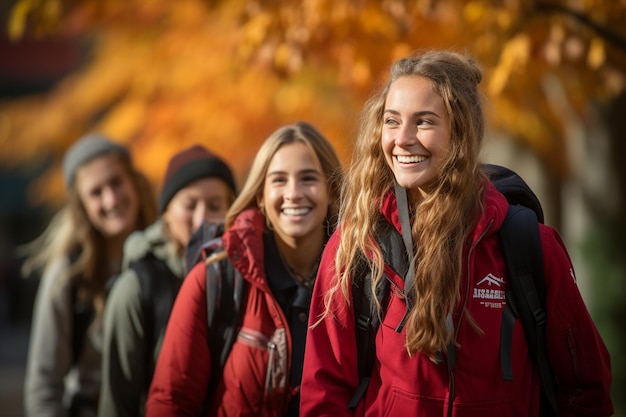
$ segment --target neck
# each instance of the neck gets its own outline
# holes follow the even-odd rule
[[[107,264],[111,267],[111,265],[121,265],[122,260],[123,256],[123,248],[125,240],[127,236],[123,235],[118,236],[106,239],[105,244],[107,260],[108,260]]]
[[[324,241],[324,233],[321,229],[318,236],[308,236],[305,238],[296,240],[293,242],[285,242],[275,234],[277,246],[281,256],[284,261],[294,274],[302,279],[308,278],[317,268]]]

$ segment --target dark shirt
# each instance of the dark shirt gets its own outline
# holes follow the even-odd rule
[[[309,311],[312,293],[312,285],[307,288],[295,279],[289,268],[282,260],[272,233],[264,233],[265,261],[265,270],[269,286],[273,295],[287,318],[292,339],[292,354],[291,383],[293,387],[299,386],[302,376],[304,353]],[[299,416],[299,404],[300,396],[296,395],[291,399],[286,417],[295,417]]]

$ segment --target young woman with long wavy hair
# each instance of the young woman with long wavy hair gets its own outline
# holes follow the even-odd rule
[[[466,55],[445,51],[432,51],[404,58],[393,64],[388,82],[365,105],[351,165],[346,176],[338,229],[325,248],[314,289],[301,392],[301,415],[308,417],[365,415],[370,416],[538,416],[541,384],[518,320],[513,335],[512,381],[504,381],[500,361],[500,333],[508,278],[498,233],[509,207],[506,199],[490,182],[478,157],[485,130],[482,100],[478,86],[483,76],[478,64]],[[575,285],[572,263],[558,234],[553,228],[540,224],[540,233],[544,256],[547,296],[547,350],[556,377],[558,402],[562,415],[611,416],[610,361],[607,351]],[[347,408],[359,385],[358,351],[355,325],[353,281],[375,295],[383,282],[390,288],[388,296],[381,301],[372,296],[381,322],[376,335],[374,364],[369,385],[353,411]],[[405,245],[409,267],[405,278],[384,262],[383,255],[374,237],[383,221],[400,232],[410,229]],[[481,296],[486,277],[492,276],[501,287],[487,303]],[[363,258],[370,273],[362,273]]]
[[[102,318],[108,280],[120,273],[124,241],[131,232],[145,228],[156,219],[156,201],[150,181],[134,167],[128,148],[99,133],[91,133],[79,139],[64,155],[63,172],[68,194],[67,203],[53,218],[41,236],[24,248],[29,255],[24,265],[25,274],[35,270],[43,271],[35,302],[26,373],[24,403],[26,416],[96,416],[100,381],[102,330]]]

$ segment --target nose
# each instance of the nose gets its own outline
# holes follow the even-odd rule
[[[295,201],[299,200],[301,196],[300,183],[296,180],[289,180],[285,190],[284,199],[290,201]]]
[[[118,201],[119,197],[115,188],[108,186],[102,190],[102,203],[105,209],[110,209],[114,208]]]
[[[209,211],[206,205],[202,204],[199,204],[194,211],[192,218],[192,222],[193,232],[199,228],[203,221],[210,219]]]
[[[415,144],[418,141],[417,136],[418,131],[415,125],[408,124],[404,124],[398,129],[397,136],[395,141],[398,146],[407,146]]]

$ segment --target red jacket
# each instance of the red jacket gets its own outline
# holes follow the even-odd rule
[[[207,415],[214,416],[283,416],[292,391],[289,382],[291,358],[291,338],[286,319],[279,305],[273,297],[265,276],[263,240],[262,235],[265,223],[263,215],[257,210],[247,210],[237,217],[233,225],[223,236],[223,243],[230,260],[248,283],[241,327],[238,337],[225,364],[223,376]],[[152,382],[146,407],[146,416],[198,416],[205,398],[212,367],[207,339],[207,318],[205,264],[201,263],[190,271],[183,284],[173,307]]]
[[[301,417],[381,416],[443,417],[447,415],[450,378],[445,360],[439,365],[420,353],[410,358],[404,346],[406,330],[398,334],[394,330],[405,313],[405,301],[392,291],[385,315],[376,337],[376,359],[370,384],[355,413],[350,412],[347,406],[358,384],[354,314],[339,291],[331,301],[336,317],[328,317],[308,332],[301,392]],[[456,365],[453,374],[455,390],[452,415],[456,417],[537,416],[539,400],[539,375],[530,358],[521,323],[517,319],[514,328],[512,358],[513,381],[503,381],[500,363],[500,330],[505,303],[504,291],[495,288],[494,280],[485,280],[489,275],[508,280],[497,233],[508,208],[506,199],[490,183],[485,192],[484,213],[470,235],[465,249],[461,288],[461,301],[453,313],[454,326],[457,331]],[[545,262],[548,357],[557,380],[557,395],[561,417],[578,416],[610,416],[614,412],[610,396],[611,375],[609,354],[587,310],[577,287],[572,265],[563,243],[555,230],[542,224],[540,230]],[[309,319],[311,325],[324,310],[323,296],[334,283],[334,257],[339,241],[339,229],[330,239],[323,254],[315,287]],[[400,230],[395,197],[392,192],[383,205],[383,214]],[[485,334],[477,334],[461,313],[464,306]],[[390,278],[403,288],[403,280],[395,274]],[[389,267],[385,273],[394,273]]]

